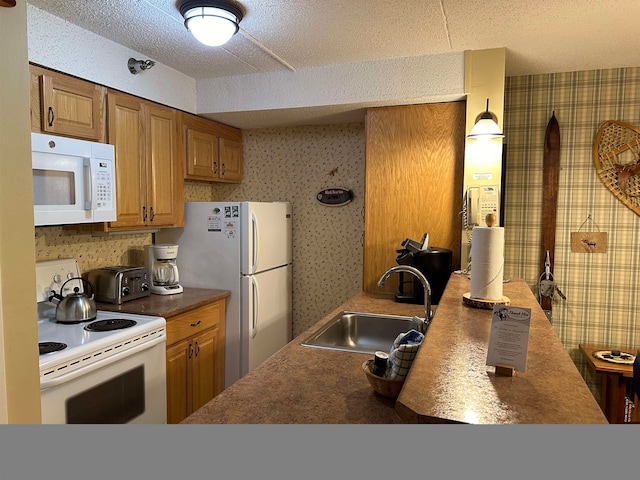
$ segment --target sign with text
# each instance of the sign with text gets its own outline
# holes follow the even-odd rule
[[[531,314],[531,309],[500,305],[495,305],[493,309],[492,322],[488,348],[487,360],[486,364],[491,366],[502,365],[513,366],[515,370],[525,372],[526,368]]]

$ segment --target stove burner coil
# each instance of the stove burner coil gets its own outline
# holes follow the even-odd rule
[[[123,329],[135,326],[137,323],[136,321],[127,319],[110,319],[106,320],[101,320],[93,322],[85,326],[84,329],[88,331],[101,332]]]
[[[67,348],[67,344],[59,342],[41,342],[38,344],[39,348],[39,355],[50,353],[62,350]]]

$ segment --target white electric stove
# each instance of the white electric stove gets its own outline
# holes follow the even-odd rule
[[[80,276],[77,260],[72,259],[36,262],[36,275],[38,306],[38,328],[40,379],[43,423],[166,423],[166,321],[162,317],[111,312],[98,310],[96,319],[75,323],[58,323],[55,318],[56,304],[48,300],[53,289],[56,293],[67,279]],[[75,286],[82,288],[82,281],[69,281],[61,295],[66,296]]]

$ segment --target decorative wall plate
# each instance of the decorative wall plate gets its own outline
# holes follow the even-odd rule
[[[640,216],[640,129],[628,123],[610,120],[603,123],[596,134],[593,149],[594,164],[600,179],[613,195],[634,212]]]

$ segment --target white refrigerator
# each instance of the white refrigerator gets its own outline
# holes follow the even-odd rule
[[[292,208],[289,202],[185,202],[185,228],[162,230],[155,234],[155,243],[175,243],[179,245],[177,263],[181,285],[187,287],[224,289],[232,292],[227,301],[225,329],[225,387],[229,386],[253,369],[290,341],[292,334]]]

